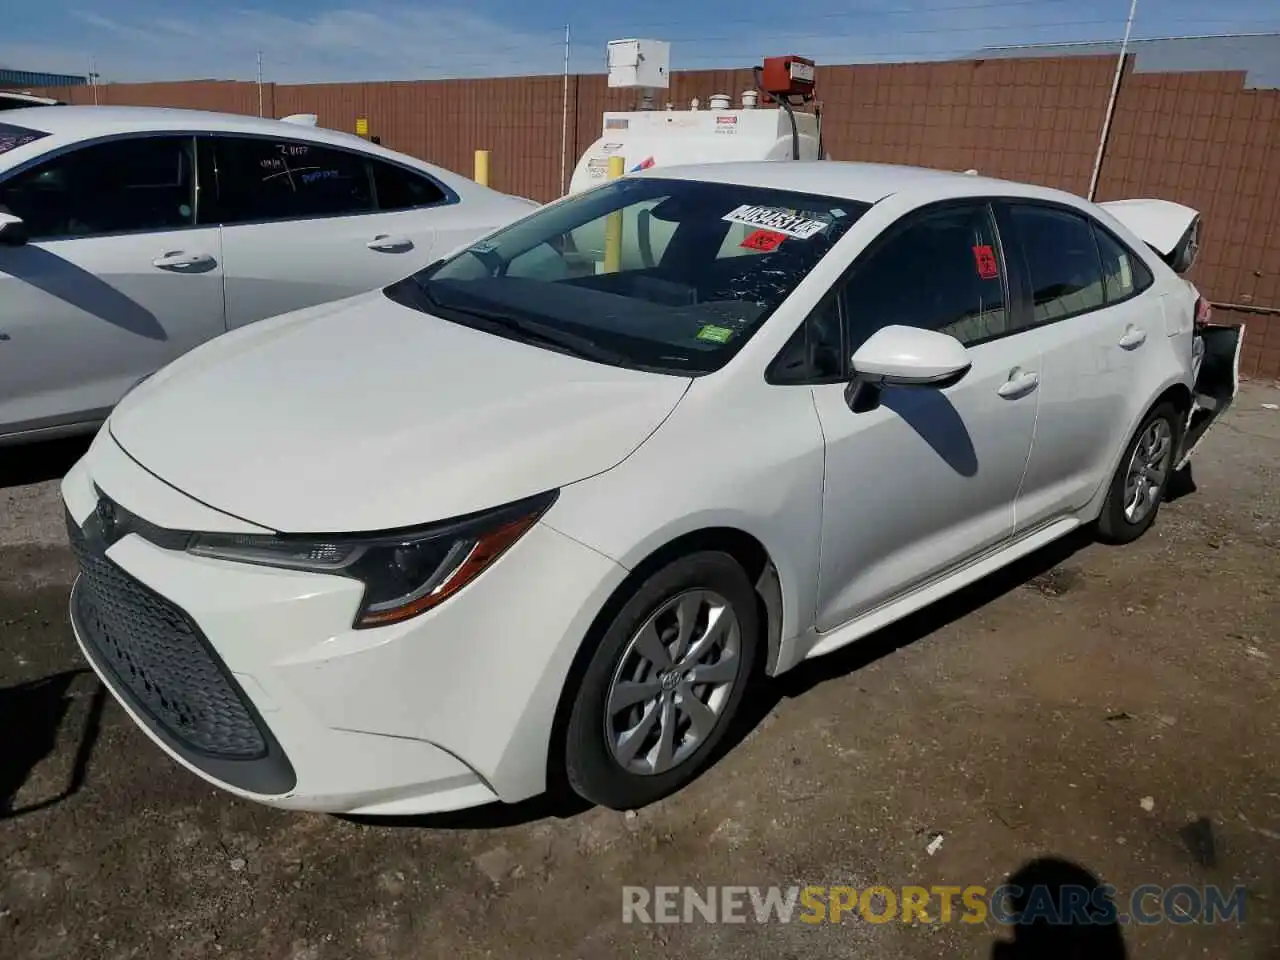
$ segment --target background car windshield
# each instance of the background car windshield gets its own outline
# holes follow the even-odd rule
[[[455,321],[484,326],[517,338],[531,327],[545,335],[528,339],[621,365],[698,375],[720,368],[739,349],[869,206],[841,199],[745,186],[659,178],[624,178],[538,212],[412,278],[428,302],[424,308]],[[573,342],[596,350],[573,350]]]
[[[49,135],[45,132],[10,124],[0,124],[0,154],[43,138]]]

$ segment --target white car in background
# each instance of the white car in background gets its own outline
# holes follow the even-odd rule
[[[0,91],[0,111],[46,106],[64,105],[64,101],[23,92],[11,91]]]
[[[528,798],[563,777],[585,798],[617,808],[640,806],[679,789],[712,759],[757,666],[773,676],[846,645],[1083,526],[1112,542],[1132,541],[1151,526],[1175,468],[1236,392],[1241,328],[1212,325],[1195,289],[1177,274],[1193,254],[1196,212],[1155,200],[1109,210],[1055,190],[945,172],[863,164],[767,162],[649,170],[551,204],[387,289],[272,319],[204,345],[137,386],[120,404],[61,486],[79,568],[70,614],[85,657],[141,727],[179,762],[222,788],[279,807],[401,815]],[[608,247],[606,272],[578,242],[640,212],[664,225],[660,248]]]
[[[201,342],[263,318],[378,288],[414,272],[442,254],[527,213],[537,206],[346,133],[279,121],[185,110],[57,105],[4,111],[0,116],[0,441],[29,440],[94,428],[131,385]]]

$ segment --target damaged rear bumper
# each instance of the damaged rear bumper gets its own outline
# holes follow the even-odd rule
[[[1183,433],[1182,453],[1176,467],[1180,470],[1187,464],[1210,427],[1230,406],[1238,394],[1240,382],[1240,361],[1245,328],[1244,324],[1226,325],[1208,323],[1197,326],[1193,344],[1193,366],[1195,385],[1193,401]]]

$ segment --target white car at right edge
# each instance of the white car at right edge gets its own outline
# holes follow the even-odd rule
[[[1241,327],[1212,326],[1204,302],[1180,274],[1195,256],[1198,215],[1153,199],[1108,207],[1042,187],[914,168],[826,162],[764,162],[646,170],[551,204],[385,289],[246,326],[198,347],[130,391],[61,486],[79,568],[70,610],[80,647],[106,685],[153,741],[191,771],[238,795],[284,808],[405,815],[529,798],[557,781],[610,808],[638,807],[678,790],[709,764],[757,669],[773,676],[846,645],[1084,526],[1111,542],[1133,541],[1152,525],[1174,470],[1236,393]]]

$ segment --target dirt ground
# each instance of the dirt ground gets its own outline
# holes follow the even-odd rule
[[[64,609],[72,574],[54,479],[78,453],[76,443],[0,453],[0,792],[0,894],[0,956],[7,958],[264,958],[290,960],[510,957],[966,958],[1051,956],[1027,944],[996,950],[1012,933],[999,925],[870,923],[623,924],[622,885],[996,885],[1035,858],[1056,857],[1085,868],[1125,895],[1141,884],[1247,887],[1244,923],[1128,925],[1121,931],[1129,957],[1280,959],[1280,409],[1280,390],[1253,384],[1196,456],[1192,490],[1166,505],[1154,530],[1130,548],[1066,543],[916,618],[756,691],[737,745],[696,784],[665,802],[630,815],[548,802],[387,824],[283,813],[232,799],[169,762],[106,697],[74,649]],[[1090,960],[1124,955],[1095,943]]]

